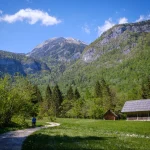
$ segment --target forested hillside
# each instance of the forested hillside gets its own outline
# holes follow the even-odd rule
[[[121,108],[125,100],[138,99],[142,98],[142,87],[147,85],[150,72],[150,28],[150,21],[144,21],[144,22],[129,24],[117,25],[110,29],[104,33],[95,41],[85,48],[81,59],[65,71],[62,77],[59,82],[61,87],[65,92],[68,86],[77,87],[82,94],[85,98],[88,92],[90,96],[94,96],[94,88],[96,81],[100,81],[104,79],[106,82],[116,94],[117,99],[119,107]]]
[[[41,76],[40,74],[32,77],[32,81],[38,84],[39,84],[40,82],[41,86],[47,82],[49,82],[53,85],[55,85],[58,81],[60,77],[61,76],[62,76],[64,71],[70,66],[74,64],[81,56],[82,53],[84,49],[87,45],[83,42],[79,40],[73,38],[69,38],[59,37],[57,38],[53,38],[49,39],[38,45],[29,53],[26,55],[33,58],[38,59],[48,65],[51,70],[51,74],[46,74],[44,77],[43,75]],[[36,79],[37,78],[39,79]]]

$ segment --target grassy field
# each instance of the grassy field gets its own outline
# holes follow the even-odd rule
[[[89,149],[96,150],[150,150],[150,122],[142,122],[120,121],[111,121],[83,119],[58,119],[55,121],[60,123],[62,124],[58,127],[43,129],[34,133],[25,140],[22,150],[77,150],[91,150]]]

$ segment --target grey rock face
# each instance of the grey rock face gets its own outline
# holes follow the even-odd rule
[[[87,45],[84,43],[78,40],[71,38],[65,38],[62,37],[58,38],[53,38],[46,41],[36,47],[29,53],[27,55],[32,57],[34,58],[45,59],[43,58],[55,59],[59,61],[68,62],[72,61],[73,60],[79,59],[84,49]]]
[[[89,48],[91,49],[87,49],[89,50],[85,52],[87,53],[83,54],[82,59],[83,61],[88,63],[93,61],[97,59],[100,55],[100,53],[96,55],[96,50],[93,48]]]
[[[103,34],[102,35],[103,40],[101,41],[101,45],[106,45],[111,39],[115,39],[120,36],[120,35],[126,31],[133,32],[137,32],[135,33],[140,32],[150,32],[150,21],[148,21],[144,23],[139,24],[141,23],[126,24],[118,25],[109,30]]]
[[[89,48],[87,49],[86,50],[82,56],[82,60],[85,62],[90,62],[95,60],[101,56],[101,55],[113,50],[120,50],[125,55],[129,53],[130,53],[132,47],[133,48],[137,46],[137,45],[136,41],[133,43],[130,42],[130,38],[134,36],[133,34],[136,33],[150,32],[150,20],[147,21],[139,22],[138,23],[126,24],[117,25],[113,27],[107,31],[102,34],[99,40],[96,40],[94,44],[89,45]],[[134,38],[136,39],[136,37]]]
[[[8,73],[13,75],[14,74],[18,72],[19,73],[23,75],[26,75],[26,72],[25,72],[21,63],[21,62],[14,59],[8,58],[0,58],[0,75],[4,73]]]
[[[0,59],[0,65],[14,65],[16,63],[15,60],[9,59]]]
[[[50,70],[47,66],[46,64],[36,61],[32,59],[27,61],[22,61],[21,63],[25,72],[27,73],[25,74],[33,74],[39,72],[43,70],[50,71]]]
[[[17,54],[9,52],[4,51],[0,51],[0,75],[3,74],[7,73],[13,75],[16,73],[19,73],[23,75],[30,74],[32,74],[43,71],[43,70],[47,71],[51,71],[50,70],[47,66],[47,65],[39,61],[37,61],[32,58],[27,57],[24,55]]]

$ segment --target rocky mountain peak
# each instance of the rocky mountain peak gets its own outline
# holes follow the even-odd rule
[[[56,38],[57,37],[49,39],[38,45],[29,53],[26,55],[32,57],[42,59],[46,57],[47,58],[57,59],[59,61],[65,61],[67,62],[76,59],[80,58],[80,56],[84,49],[87,45],[83,42],[79,40],[70,37],[68,38],[60,37]]]
[[[82,59],[85,62],[91,62],[95,60],[105,53],[106,53],[115,49],[117,49],[121,51],[125,54],[128,54],[131,50],[131,49],[137,45],[137,41],[131,42],[132,41],[128,42],[128,41],[132,36],[136,36],[133,34],[148,33],[150,32],[150,20],[146,20],[148,21],[144,21],[135,23],[129,23],[116,25],[102,34],[99,38],[88,46],[84,52]],[[121,44],[126,41],[129,44],[125,44],[127,45]],[[124,47],[122,46],[120,45],[124,45]]]
[[[136,23],[129,23],[117,25],[113,27],[107,31],[103,33],[101,37],[103,40],[101,41],[101,45],[105,45],[110,41],[108,40],[115,39],[125,32],[136,32],[134,33],[143,32],[150,32],[150,20],[146,20],[148,21],[144,21]]]
[[[84,42],[80,41],[80,40],[69,37],[64,39],[66,39],[66,42],[71,43],[77,44],[81,44],[88,45]]]
[[[38,48],[36,49],[41,48],[47,45],[48,44],[61,44],[67,42],[65,43],[76,44],[81,44],[88,45],[83,42],[79,40],[75,39],[71,37],[66,38],[62,37],[55,37],[50,39],[49,39],[38,45],[37,45],[34,49]]]

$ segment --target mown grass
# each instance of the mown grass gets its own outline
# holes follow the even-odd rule
[[[140,122],[118,121],[105,121],[101,120],[83,119],[57,119],[57,123],[58,122],[62,124],[58,127],[43,129],[34,133],[26,139],[23,145],[22,150],[42,150],[40,149],[49,150],[75,150],[79,149],[86,150],[92,149],[93,150],[150,150],[150,122]]]

